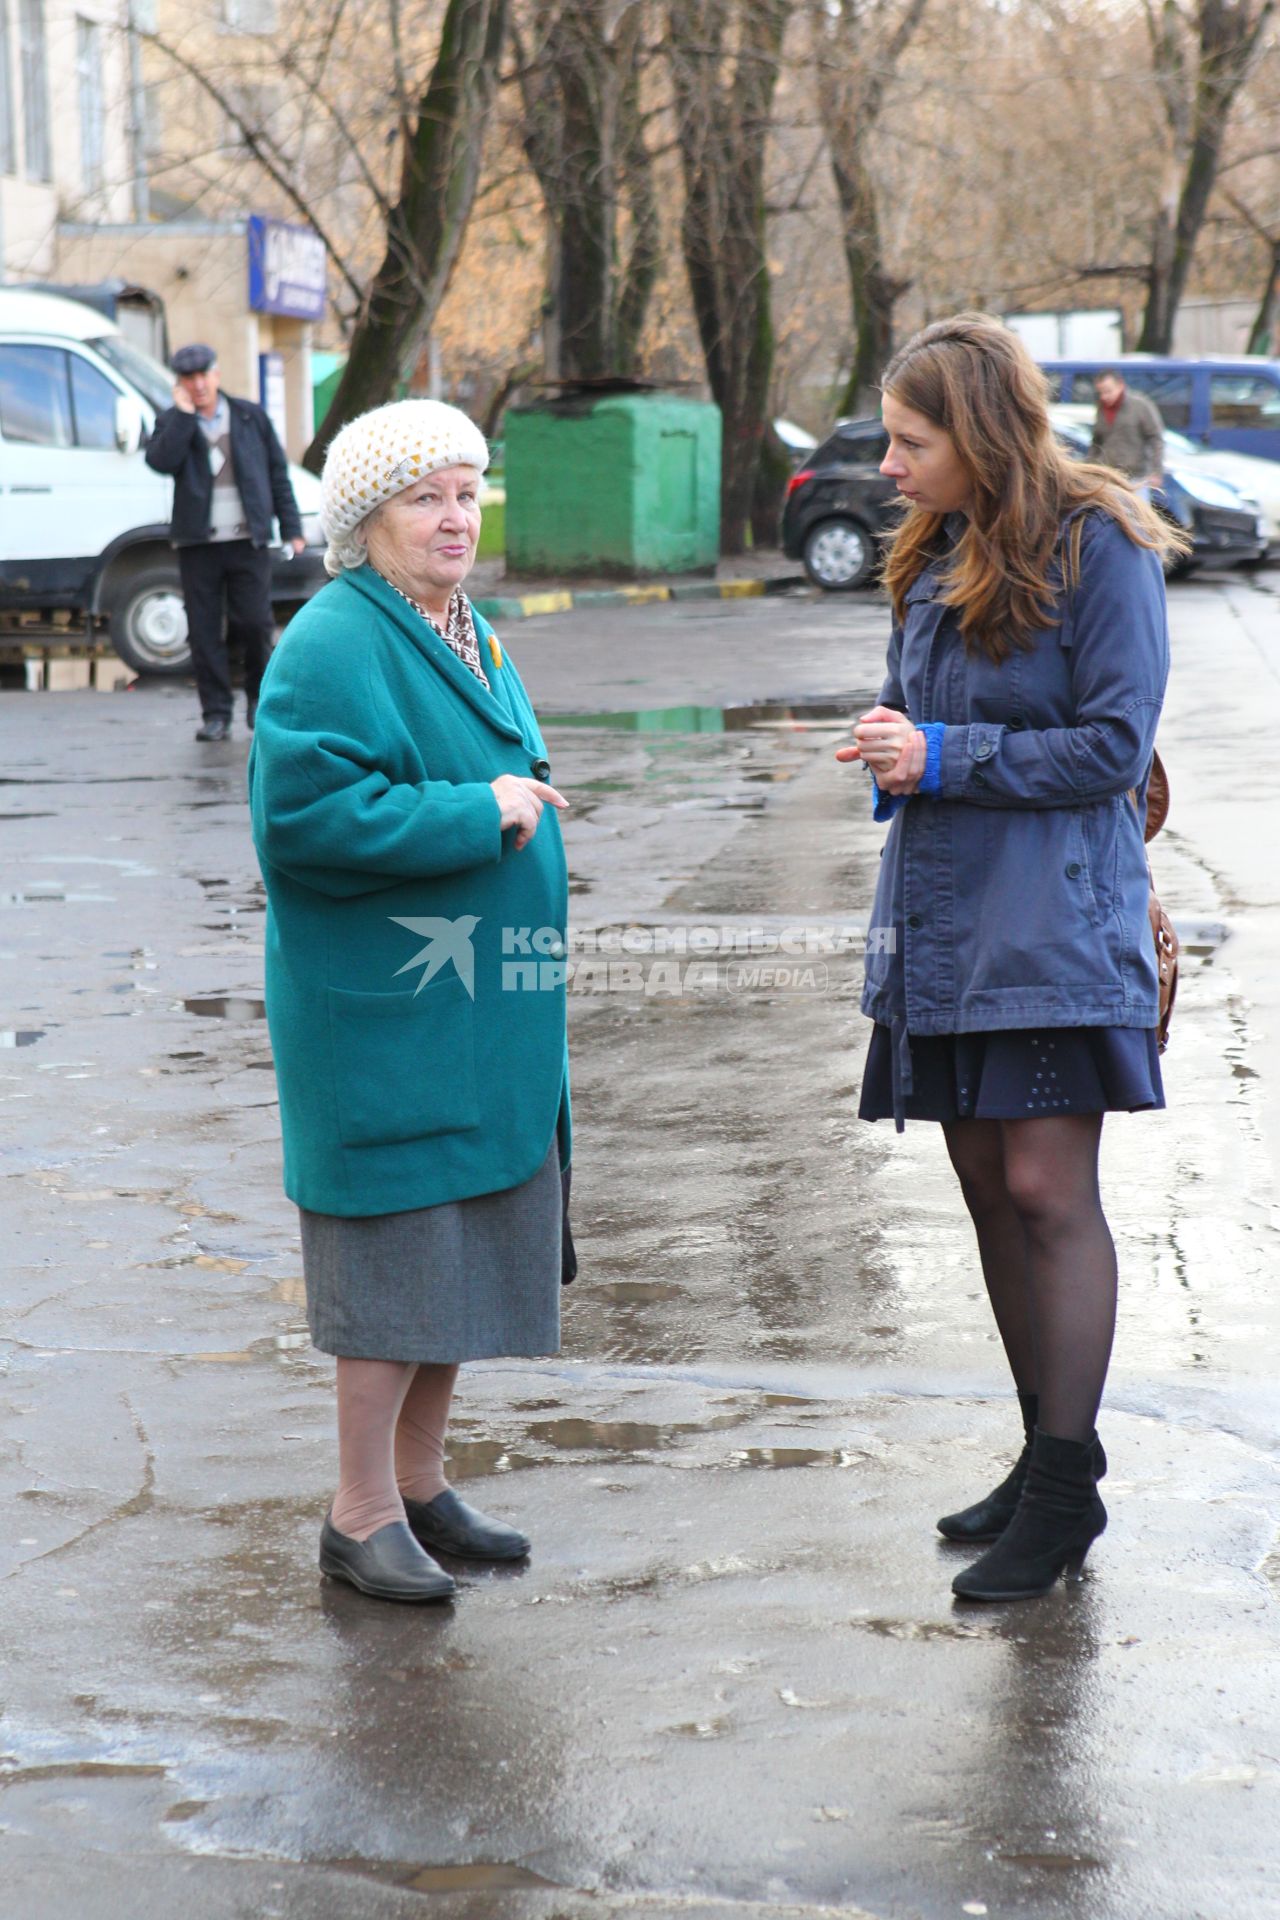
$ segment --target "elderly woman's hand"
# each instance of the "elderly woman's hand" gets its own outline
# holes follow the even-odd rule
[[[861,760],[873,773],[882,792],[889,794],[910,794],[916,791],[925,770],[927,751],[926,737],[907,716],[894,709],[878,706],[860,717],[855,727],[855,745],[837,749],[836,758],[843,762]]]
[[[535,835],[545,803],[560,809],[568,808],[570,804],[554,787],[531,778],[503,775],[490,783],[501,810],[501,826],[503,830],[513,826],[517,828],[514,850],[522,849]]]

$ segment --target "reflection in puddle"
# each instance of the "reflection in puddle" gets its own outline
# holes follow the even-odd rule
[[[687,1291],[674,1283],[666,1282],[621,1281],[596,1289],[620,1305],[635,1305],[661,1302],[684,1298]]]
[[[245,1023],[265,1018],[265,1004],[261,999],[237,996],[186,997],[180,1004],[186,1011],[201,1017],[221,1018],[233,1023]]]
[[[515,1863],[490,1863],[481,1862],[464,1865],[426,1867],[399,1884],[411,1890],[429,1892],[532,1889],[553,1889],[559,1884]]]
[[[448,1448],[449,1476],[451,1480],[466,1480],[533,1467],[540,1464],[534,1457],[512,1451],[501,1442],[490,1439],[466,1440],[451,1438]]]
[[[561,1450],[582,1451],[610,1451],[620,1453],[643,1453],[670,1447],[686,1436],[717,1432],[741,1425],[750,1416],[746,1409],[710,1416],[703,1421],[666,1423],[608,1422],[572,1417],[532,1424],[528,1430],[529,1438]]]
[[[874,701],[875,695],[866,691],[833,698],[720,706],[683,705],[627,711],[543,715],[550,727],[600,728],[641,733],[676,733],[715,734],[743,731],[763,725],[805,730],[821,724],[843,729],[855,714]]]
[[[842,1449],[821,1449],[790,1447],[750,1448],[736,1450],[731,1457],[734,1464],[747,1467],[758,1467],[779,1469],[818,1466],[848,1467],[865,1460],[865,1456]]]
[[[30,1030],[0,1030],[0,1048],[16,1048],[30,1046],[45,1037],[47,1030],[40,1029]]]

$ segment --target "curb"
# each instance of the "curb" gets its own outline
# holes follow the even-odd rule
[[[680,600],[753,598],[807,584],[806,575],[799,573],[766,580],[754,580],[638,585],[609,590],[555,590],[516,597],[479,598],[473,602],[475,609],[490,622],[518,620],[591,608],[634,606]]]

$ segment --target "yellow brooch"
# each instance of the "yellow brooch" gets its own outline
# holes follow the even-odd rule
[[[496,669],[501,670],[504,665],[502,651],[496,635],[490,634],[488,638],[488,645],[493,665]]]

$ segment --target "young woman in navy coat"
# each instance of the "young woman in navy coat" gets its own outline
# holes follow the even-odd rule
[[[964,314],[923,329],[890,363],[882,384],[889,452],[881,467],[907,502],[885,566],[894,619],[882,697],[837,758],[862,760],[875,776],[877,817],[892,819],[872,918],[863,1009],[875,1022],[864,1076],[861,1117],[939,1121],[977,1237],[985,1281],[1021,1405],[1026,1445],[1011,1474],[982,1501],[937,1523],[948,1539],[994,1544],[952,1584],[958,1596],[979,1601],[1031,1597],[1078,1568],[1107,1519],[1096,1485],[1107,1465],[1095,1425],[1113,1340],[1118,1269],[1097,1180],[1103,1114],[1164,1106],[1157,1046],[1158,993],[1141,825],[1169,658],[1162,557],[1179,538],[1117,474],[1071,461],[1052,436],[1044,378],[1015,334],[984,314]]]

